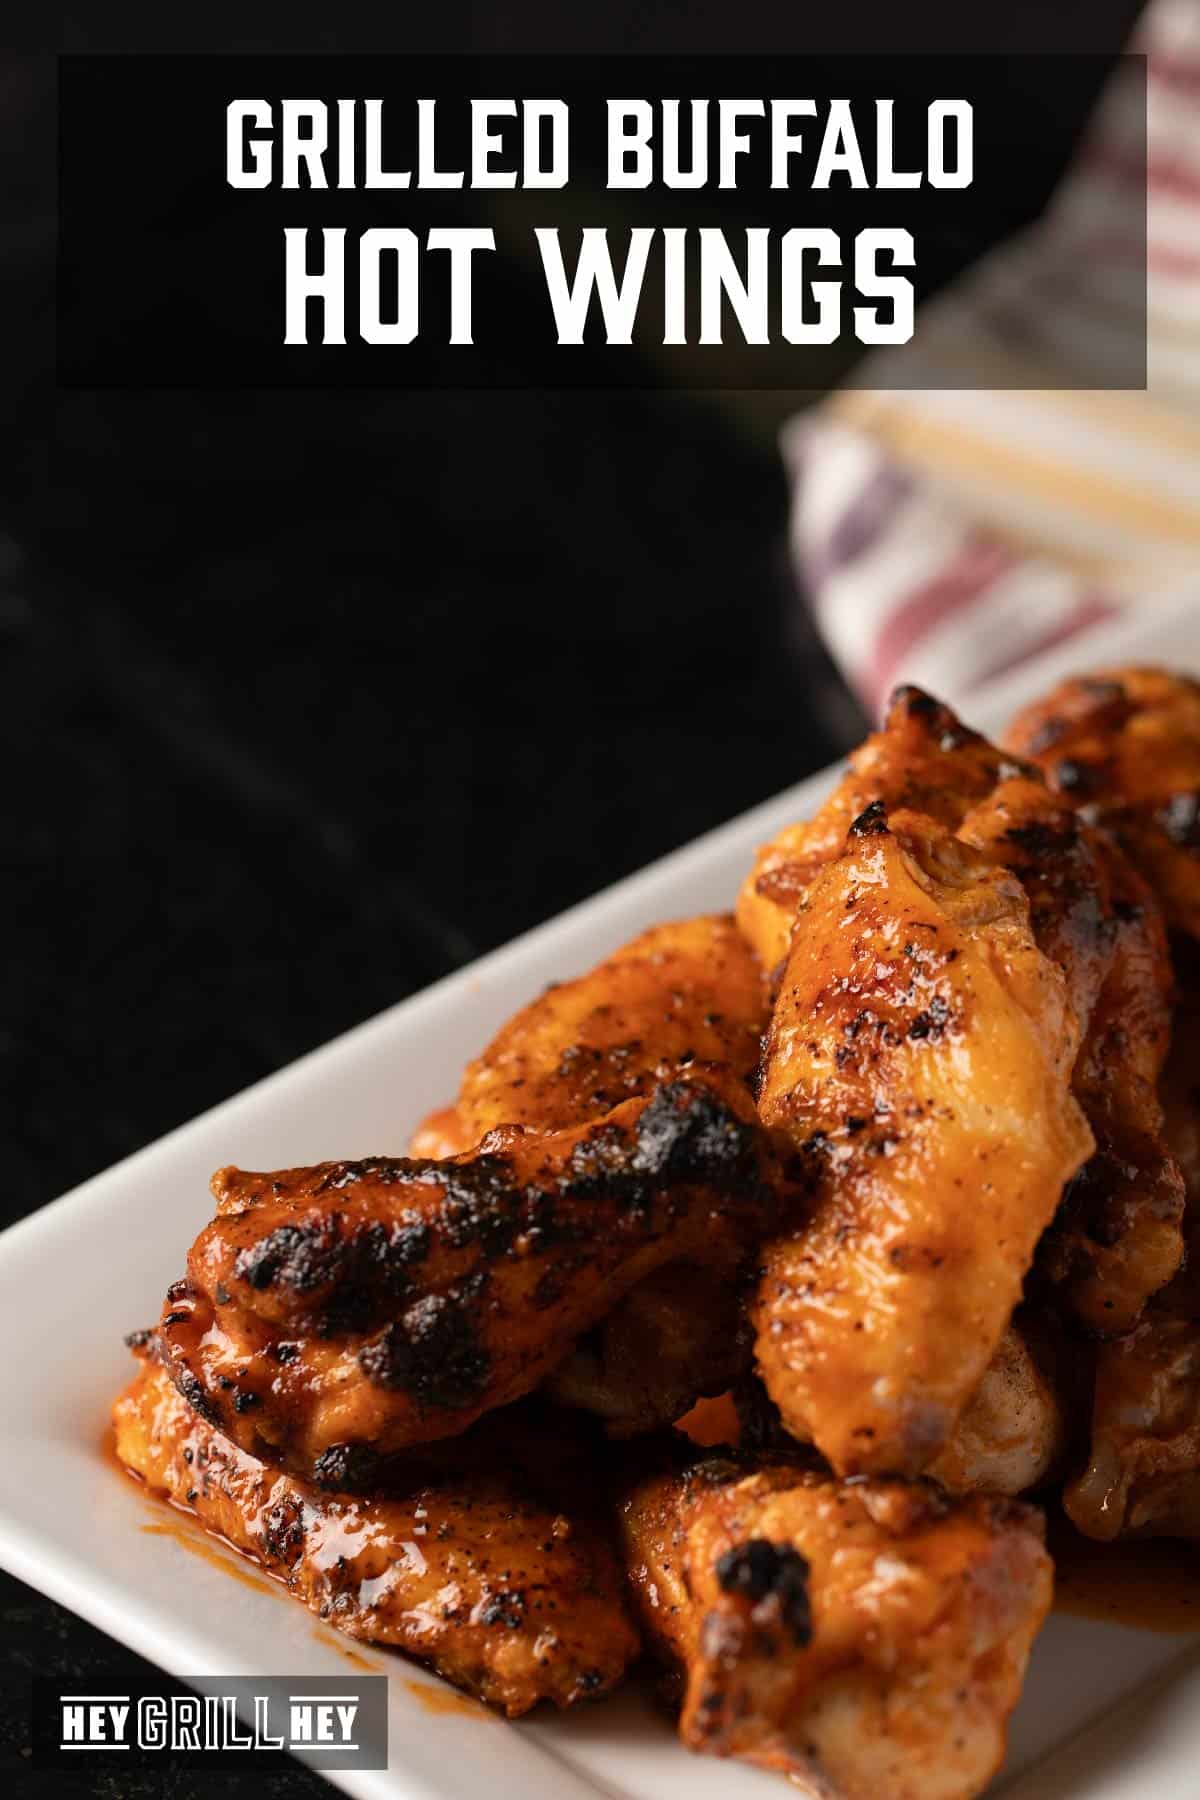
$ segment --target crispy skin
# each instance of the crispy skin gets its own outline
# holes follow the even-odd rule
[[[786,958],[797,913],[813,880],[842,852],[852,824],[872,803],[882,800],[889,814],[913,812],[955,832],[970,808],[990,797],[1000,781],[1021,778],[1023,766],[962,724],[948,707],[914,687],[903,687],[893,695],[883,729],[870,735],[852,757],[843,778],[813,818],[787,828],[761,850],[738,896],[736,920],[763,967],[775,972]]]
[[[1173,927],[1200,937],[1200,682],[1156,668],[1133,667],[1068,680],[1018,715],[1005,735],[1007,744],[1042,767],[1050,784],[1110,832],[1155,888]]]
[[[1089,1536],[1106,1540],[1122,1536],[1173,1536],[1200,1538],[1200,954],[1186,941],[1179,942],[1177,959],[1180,981],[1172,1047],[1163,1078],[1167,1136],[1187,1180],[1187,1260],[1175,1279],[1152,1300],[1134,1331],[1098,1349],[1092,1409],[1092,1439],[1086,1466],[1065,1491],[1065,1506],[1076,1525]]]
[[[917,690],[903,687],[893,698],[884,727],[855,754],[845,778],[813,821],[786,832],[763,851],[739,898],[738,921],[767,965],[784,952],[805,896],[824,864],[841,850],[852,818],[872,802],[883,802],[894,821],[914,813],[937,823],[1019,878],[1029,899],[1035,942],[1063,973],[1069,998],[1085,1035],[1074,1073],[1074,1089],[1096,1138],[1096,1156],[1070,1193],[1039,1258],[1042,1275],[1054,1286],[1060,1304],[1096,1334],[1119,1334],[1133,1327],[1147,1298],[1171,1279],[1182,1257],[1183,1182],[1164,1140],[1156,1086],[1168,1043],[1171,969],[1163,921],[1150,889],[1115,844],[1085,823],[1065,798],[1049,793],[1039,771],[965,728],[950,709]]]
[[[849,1484],[781,1462],[752,1467],[721,1457],[634,1481],[623,1499],[621,1519],[630,1576],[647,1639],[682,1677],[681,1737],[694,1750],[737,1757],[789,1775],[803,1791],[826,1800],[963,1800],[980,1792],[1003,1760],[1006,1720],[1018,1697],[1030,1645],[1051,1601],[1051,1571],[1038,1514],[1021,1504],[978,1497],[952,1503],[932,1488],[875,1479]]]
[[[716,1264],[735,1283],[744,1257],[773,1218],[785,1187],[742,1083],[695,1078],[666,1084],[648,1098],[625,1102],[600,1122],[545,1137],[515,1128],[492,1133],[474,1153],[439,1163],[381,1159],[261,1175],[227,1169],[214,1178],[219,1213],[191,1248],[187,1279],[170,1289],[160,1325],[163,1358],[186,1399],[243,1448],[278,1460],[293,1471],[340,1488],[370,1478],[375,1462],[414,1444],[456,1435],[482,1414],[531,1392],[623,1295],[670,1262]]]
[[[549,1133],[599,1119],[625,1100],[646,1096],[662,1083],[707,1066],[748,1082],[758,1062],[768,1014],[768,996],[759,965],[729,916],[703,916],[649,928],[581,978],[553,985],[510,1019],[464,1073],[456,1110],[466,1143],[474,1143],[495,1127],[515,1125]]]
[[[570,1441],[562,1423],[523,1419],[459,1449],[460,1466],[434,1479],[411,1478],[384,1495],[359,1498],[323,1492],[239,1450],[190,1410],[159,1365],[148,1362],[113,1407],[117,1455],[137,1475],[276,1576],[303,1605],[351,1637],[402,1649],[468,1691],[516,1716],[543,1699],[564,1706],[612,1688],[637,1652],[637,1638],[625,1609],[621,1571],[607,1534],[585,1502],[586,1478],[570,1466]]]
[[[942,1450],[995,1352],[1016,1305],[1039,1237],[1055,1212],[1063,1186],[1092,1150],[1091,1135],[1069,1088],[1080,1036],[1061,973],[1033,943],[1026,898],[1017,880],[927,821],[910,814],[894,834],[877,802],[852,827],[846,850],[811,884],[780,985],[765,1057],[759,1112],[768,1127],[806,1149],[818,1184],[815,1208],[807,1229],[778,1237],[767,1246],[753,1313],[759,1371],[790,1432],[816,1444],[838,1474],[918,1473]]]
[[[615,1103],[651,1093],[662,1081],[707,1071],[750,1088],[768,1019],[768,990],[759,965],[730,917],[709,915],[652,927],[577,980],[555,984],[511,1019],[465,1072],[455,1112],[460,1132],[471,1141],[500,1126],[518,1124],[539,1132],[554,1132],[602,1118]],[[642,1281],[613,1308],[548,1380],[551,1390],[562,1402],[601,1415],[613,1435],[629,1435],[669,1423],[700,1397],[725,1391],[749,1365],[750,1345],[742,1293],[728,1266],[674,1263]]]

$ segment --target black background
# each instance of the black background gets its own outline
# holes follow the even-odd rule
[[[32,55],[0,63],[1,343],[0,710],[7,824],[3,844],[4,1217],[13,1219],[300,1052],[824,762],[851,742],[860,722],[808,630],[784,571],[785,491],[772,438],[749,409],[673,394],[60,394],[52,388],[53,67]],[[433,10],[292,4],[285,35],[266,8],[217,1],[184,17],[159,5],[80,9],[63,30],[72,48],[785,48],[1118,47],[1137,8],[1127,0],[1013,0],[1000,11],[856,1],[848,10],[699,0],[685,12],[623,0],[590,12],[443,3]],[[145,1666],[61,1608],[0,1577],[0,1771],[19,1794],[192,1797],[326,1791],[315,1775],[115,1777],[105,1767],[36,1775],[28,1765],[28,1677],[151,1685]],[[1065,111],[1056,121],[1060,167],[1082,122]],[[46,1331],[57,1327],[53,1290],[44,1295]]]

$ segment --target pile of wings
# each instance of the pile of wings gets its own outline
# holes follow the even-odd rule
[[[457,1103],[421,1126],[408,1155],[213,1178],[216,1207],[154,1329],[132,1335],[140,1371],[114,1408],[118,1451],[127,1466],[279,1577],[308,1607],[352,1636],[399,1647],[509,1714],[607,1692],[645,1648],[659,1660],[688,1746],[785,1771],[816,1794],[946,1800],[977,1793],[991,1777],[1053,1581],[1035,1494],[1093,1538],[1200,1534],[1200,1252],[1200,954],[1200,684],[1138,668],[1068,682],[1017,719],[997,748],[920,690],[902,688],[821,811],[761,850],[735,913],[655,926],[582,978],[553,986],[507,1023],[465,1074]]]

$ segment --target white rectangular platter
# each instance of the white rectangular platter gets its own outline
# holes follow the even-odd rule
[[[177,1535],[142,1529],[161,1514],[105,1461],[99,1448],[111,1398],[131,1369],[122,1334],[155,1318],[164,1287],[181,1272],[187,1244],[211,1214],[207,1176],[222,1163],[264,1168],[401,1150],[416,1119],[454,1094],[461,1066],[507,1015],[551,980],[578,973],[652,921],[728,907],[756,846],[784,823],[809,811],[833,779],[832,770],[782,795],[389,1011],[190,1123],[0,1235],[0,1563],[177,1676],[348,1674],[350,1666],[336,1639],[266,1580],[236,1580]],[[733,1800],[788,1792],[777,1777],[687,1754],[637,1689],[572,1714],[513,1725],[456,1709],[438,1713],[415,1690],[439,1685],[397,1657],[367,1649],[352,1667],[390,1674],[390,1769],[339,1773],[330,1779],[369,1800],[595,1800]],[[1053,1616],[1036,1648],[999,1792],[1021,1800],[1191,1800],[1200,1793],[1200,1640],[1060,1615]],[[966,718],[988,730],[1061,673],[1118,660],[1160,660],[1200,673],[1200,599],[1188,595],[1137,624],[1071,647],[962,703]],[[763,766],[787,765],[788,745],[763,744]]]

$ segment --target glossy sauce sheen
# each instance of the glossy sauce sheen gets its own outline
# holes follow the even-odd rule
[[[1054,1611],[1170,1634],[1200,1633],[1200,1548],[1168,1539],[1105,1545],[1085,1538],[1060,1517],[1048,1516],[1048,1544],[1056,1567]],[[148,1508],[166,1515],[140,1527],[147,1535],[170,1536],[184,1549],[259,1591],[275,1591],[282,1585],[245,1553],[203,1531],[184,1508],[156,1495],[115,1456],[113,1428],[106,1425],[100,1439],[100,1456],[124,1480],[136,1484]],[[494,1716],[467,1697],[417,1682],[404,1683],[429,1713]],[[356,1667],[369,1672],[386,1672],[329,1631],[317,1626],[314,1635]],[[694,1409],[700,1433],[693,1441],[704,1443],[711,1408],[713,1425],[726,1423],[727,1396],[701,1403]],[[680,1427],[692,1424],[692,1414]]]

